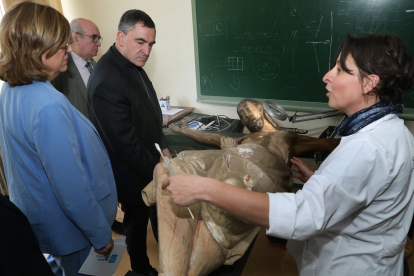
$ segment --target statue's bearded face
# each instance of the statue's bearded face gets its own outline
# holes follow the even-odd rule
[[[256,104],[250,102],[246,102],[244,106],[239,110],[238,115],[239,115],[241,120],[246,127],[252,132],[257,132],[261,130],[263,128],[264,124],[263,111],[263,107],[260,105],[254,105]]]

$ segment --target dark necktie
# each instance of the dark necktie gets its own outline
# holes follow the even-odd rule
[[[92,73],[93,69],[91,62],[88,61],[85,65],[90,73]]]

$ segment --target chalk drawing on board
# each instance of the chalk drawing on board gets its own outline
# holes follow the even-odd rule
[[[217,25],[216,23],[216,30],[220,32],[223,31],[224,28],[222,23],[218,23]]]
[[[316,30],[316,35],[315,33],[313,41],[308,41],[305,43],[309,43],[313,45],[313,47],[315,55],[317,65],[318,73],[320,73],[320,70],[319,61],[316,49],[316,45],[319,44],[327,44],[331,42],[329,40],[321,41],[316,41],[316,38],[320,30],[320,27],[323,20],[323,16],[321,16],[317,31]]]
[[[304,24],[308,26],[304,29],[306,29],[310,32],[311,32],[312,35],[314,35],[313,31],[310,28],[311,24],[317,21],[311,21],[310,24],[307,24],[306,20],[303,17],[300,12],[298,12],[295,5],[291,2],[290,4],[292,5],[295,11],[296,13],[297,11],[297,13]]]
[[[238,90],[240,87],[240,80],[239,78],[235,79],[237,78],[233,75],[233,83],[230,83],[231,88],[234,90]]]
[[[270,80],[276,78],[279,72],[280,68],[280,64],[278,59],[272,55],[270,54],[263,54],[253,57],[253,70],[254,72],[260,79],[265,80]]]
[[[201,78],[201,82],[204,86],[205,85],[207,84],[209,80],[208,76],[202,76]]]
[[[244,58],[242,57],[228,57],[228,71],[243,71]]]
[[[285,1],[282,7],[279,11],[274,23],[272,28],[270,32],[270,33],[274,33],[274,28],[275,30],[280,14],[283,9],[284,9],[285,5],[286,2]]]
[[[211,74],[211,78],[208,76],[202,76],[200,77],[201,83],[204,86],[209,85],[211,88],[213,85],[213,84],[211,80],[213,79],[213,74]]]
[[[209,37],[211,36],[213,39],[214,45],[216,42],[216,36],[221,36],[225,35],[234,36],[239,34],[237,33],[229,33],[223,32],[224,28],[224,25],[222,23],[218,23],[214,26],[212,26],[213,32],[212,34],[207,34],[204,36]],[[201,29],[201,26],[200,27]]]

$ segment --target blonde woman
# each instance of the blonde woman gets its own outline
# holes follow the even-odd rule
[[[70,34],[69,22],[57,11],[50,7],[30,2],[21,2],[10,8],[3,18],[0,27],[0,77],[5,81],[0,96],[0,143],[8,187],[11,201],[27,216],[37,238],[43,253],[51,254],[50,260],[60,267],[52,267],[57,275],[79,275],[78,271],[93,246],[98,253],[108,257],[113,247],[111,226],[115,218],[117,205],[117,193],[109,159],[101,140],[94,127],[85,117],[70,104],[66,97],[55,89],[50,82],[61,72],[67,69],[67,53],[72,49],[67,45]]]

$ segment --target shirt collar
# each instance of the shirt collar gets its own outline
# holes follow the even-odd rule
[[[75,53],[73,52],[71,52],[71,55],[73,59],[77,66],[81,68],[85,67],[85,66],[88,61],[86,61]]]

